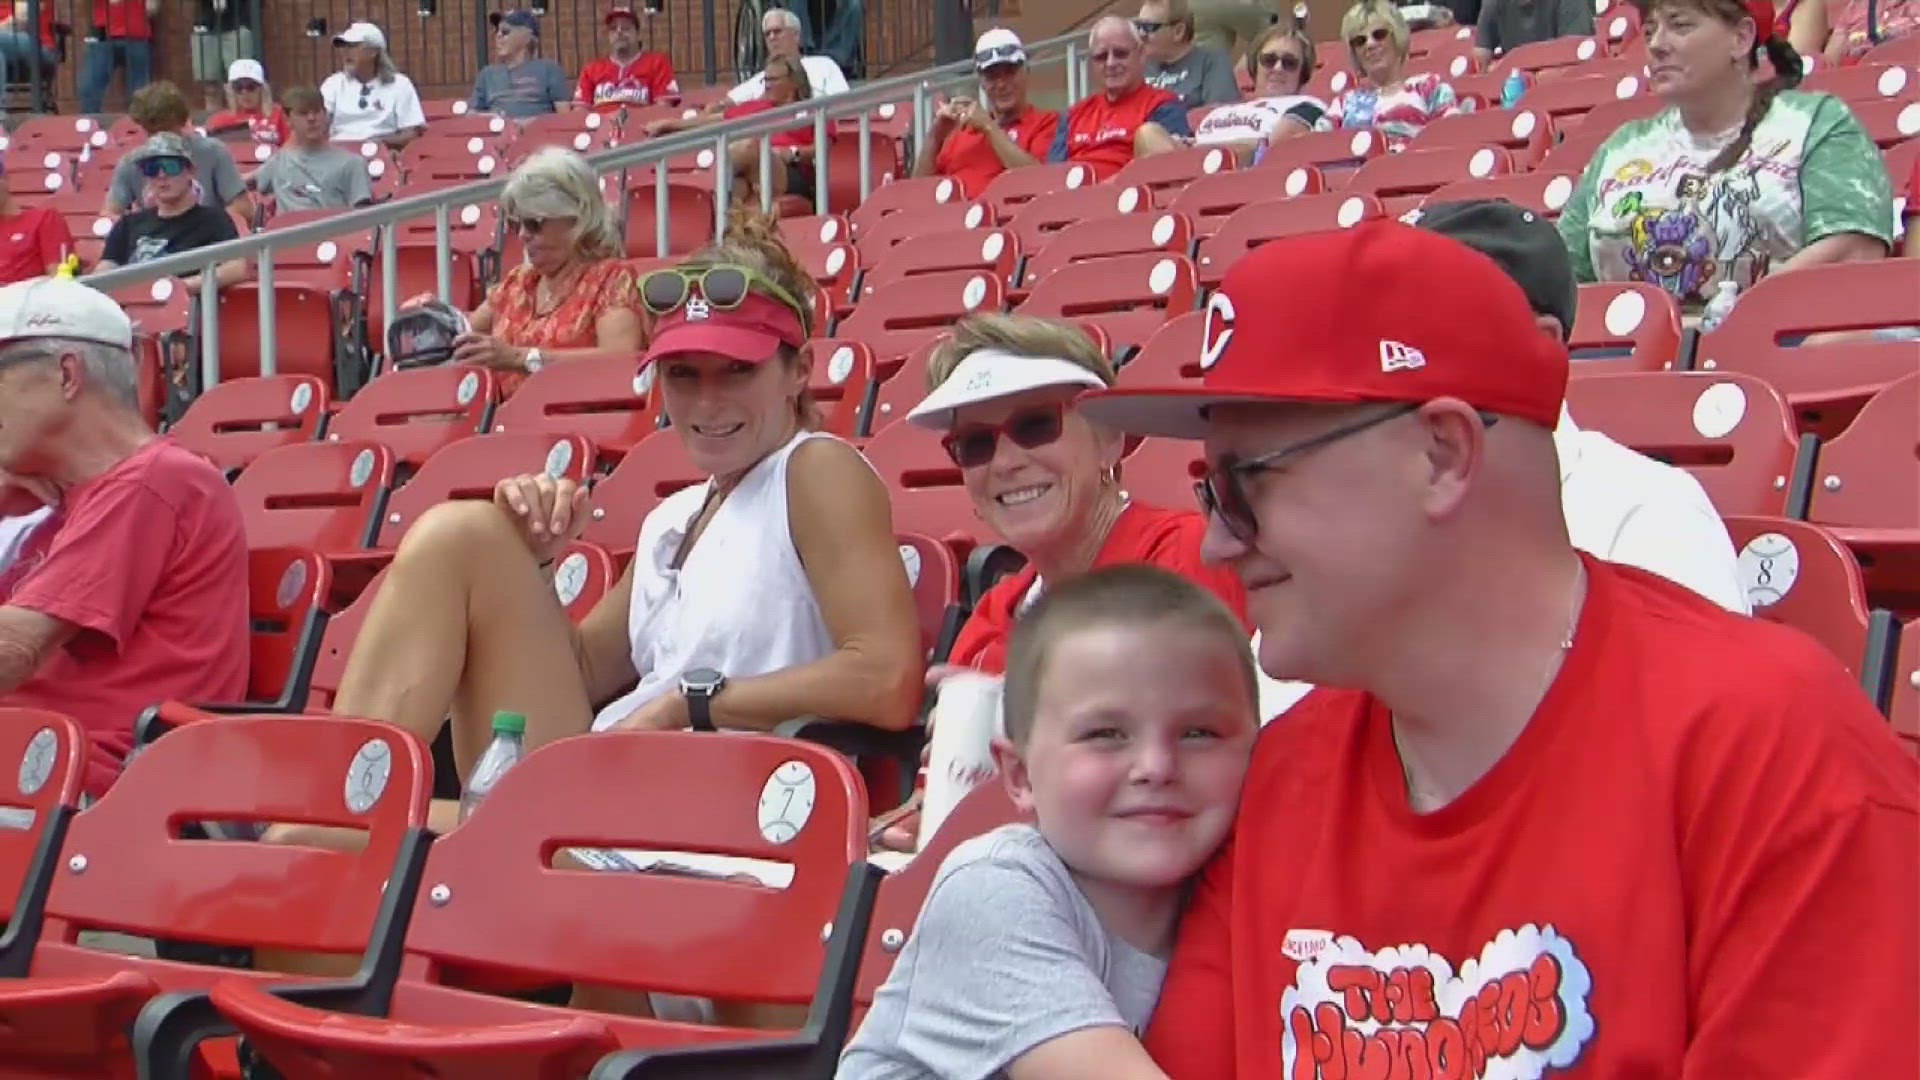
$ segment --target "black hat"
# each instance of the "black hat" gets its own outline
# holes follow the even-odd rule
[[[1445,235],[1492,258],[1522,288],[1534,312],[1559,319],[1564,340],[1570,336],[1577,307],[1577,290],[1570,259],[1559,230],[1539,214],[1503,200],[1489,199],[1428,204],[1403,216],[1405,222]]]

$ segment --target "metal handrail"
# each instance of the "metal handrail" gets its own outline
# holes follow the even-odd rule
[[[392,225],[431,214],[435,222],[438,294],[446,300],[451,294],[450,214],[454,208],[497,199],[507,180],[502,176],[346,211],[318,220],[252,234],[194,250],[84,276],[82,282],[109,292],[173,277],[199,273],[199,345],[203,389],[220,381],[216,266],[239,258],[254,262],[259,292],[260,374],[275,374],[274,295],[271,252],[379,229],[383,311],[396,310],[397,252]],[[639,168],[653,168],[656,203],[656,250],[664,255],[667,249],[667,160],[692,151],[712,148],[717,235],[724,230],[730,203],[728,145],[742,139],[759,139],[762,206],[770,206],[771,134],[812,123],[817,147],[827,147],[831,121],[857,116],[861,162],[859,189],[862,202],[870,195],[869,138],[874,108],[910,99],[913,147],[924,145],[933,93],[977,78],[970,59],[861,85],[841,94],[800,102],[744,118],[610,148],[587,156],[596,176],[622,172],[620,211],[625,214],[628,187],[625,174]],[[1069,101],[1080,97],[1085,38],[1071,33],[1027,46],[1030,68],[1065,64]],[[825,214],[830,190],[827,154],[816,156],[816,197],[818,210]]]

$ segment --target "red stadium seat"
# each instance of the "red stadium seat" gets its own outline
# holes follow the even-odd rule
[[[1526,108],[1549,115],[1564,132],[1574,119],[1603,104],[1632,98],[1644,92],[1647,81],[1638,75],[1599,74],[1591,76],[1574,75],[1538,83],[1523,96],[1521,102]]]
[[[951,339],[951,334],[942,332],[905,356],[895,371],[876,386],[861,426],[862,436],[878,433],[902,418],[929,393],[929,362],[932,353],[941,343]]]
[[[1577,188],[1578,175],[1541,171],[1534,171],[1453,182],[1429,192],[1423,199],[1422,206],[1445,202],[1490,199],[1502,199],[1554,221]]]
[[[309,679],[306,709],[316,712],[330,710],[341,686],[354,643],[383,582],[385,573],[384,568],[374,575],[353,599],[330,617],[325,626]],[[169,711],[164,717],[170,721],[177,720],[181,714]]]
[[[1920,370],[1881,389],[1860,410],[1843,433],[1820,446],[1808,518],[1830,528],[1860,556],[1870,596],[1903,612],[1920,611]]]
[[[1800,90],[1831,93],[1849,102],[1868,102],[1887,99],[1912,101],[1920,91],[1920,77],[1906,67],[1893,64],[1861,63],[1844,66],[1820,66],[1803,78]]]
[[[304,706],[309,682],[327,620],[325,608],[332,587],[329,564],[312,552],[295,548],[256,548],[249,550],[249,613],[251,625],[248,702],[263,703],[273,710],[296,710]]]
[[[1023,250],[1015,233],[1007,229],[986,227],[939,231],[913,237],[911,243],[901,243],[884,252],[863,276],[859,288],[859,302],[864,303],[881,290],[890,289],[900,281],[916,276],[961,271],[978,271],[990,274],[1004,284],[1011,284]]]
[[[1692,472],[1722,515],[1801,516],[1811,457],[1801,452],[1784,399],[1768,384],[1750,375],[1664,372],[1597,375],[1570,381],[1566,405],[1576,425],[1604,433],[1616,442]]]
[[[399,304],[420,293],[438,293],[437,255],[434,243],[430,240],[395,244],[395,297]],[[449,303],[463,311],[473,310],[484,300],[478,252],[453,249],[450,253]],[[369,261],[363,300],[364,324],[372,352],[385,352],[384,261],[379,251],[375,251]]]
[[[517,475],[538,473],[583,482],[594,462],[593,445],[580,435],[551,435],[534,432],[479,435],[447,446],[428,459],[415,476],[389,499],[373,544],[382,553],[391,553],[407,530],[432,506],[451,499],[490,499],[498,481]]]
[[[1154,214],[1126,214],[1081,222],[1052,234],[1046,246],[1028,259],[1021,276],[1021,288],[1030,291],[1057,271],[1071,264],[1111,256],[1153,253],[1188,256],[1193,242],[1193,223],[1181,213],[1167,211]]]
[[[323,423],[329,393],[320,379],[310,375],[278,375],[239,379],[213,386],[196,398],[168,433],[185,448],[198,453],[229,474],[241,469],[261,453],[276,446],[313,440]]]
[[[1297,166],[1287,171],[1276,187],[1274,174],[1264,169],[1237,170],[1197,179],[1176,195],[1167,207],[1169,211],[1186,215],[1193,221],[1195,236],[1202,239],[1212,236],[1232,213],[1250,204],[1319,193],[1325,190],[1325,182],[1317,167]]]
[[[1271,144],[1256,169],[1290,169],[1311,165],[1322,173],[1329,189],[1341,187],[1356,169],[1387,153],[1386,142],[1372,129],[1342,130],[1310,133]]]
[[[274,285],[274,357],[278,373],[313,375],[331,389],[328,397],[343,395],[358,386],[364,365],[347,332],[353,299],[347,291],[330,292],[299,284]],[[260,334],[258,285],[244,283],[219,289],[219,337],[222,381],[261,375],[264,349]]]
[[[173,1025],[149,1019],[128,1038],[136,1013],[164,993],[195,995],[221,980],[280,985],[308,980],[278,972],[240,970],[106,952],[77,944],[80,932],[101,928],[168,940],[355,956],[366,946],[387,882],[410,882],[426,846],[425,824],[431,772],[423,745],[389,723],[328,717],[220,717],[182,726],[144,747],[105,797],[72,819],[61,859],[75,872],[57,874],[47,895],[45,923],[22,935],[33,955],[24,977],[0,980],[0,1059],[32,1076],[133,1077],[135,1057],[146,1058],[140,1076],[157,1067],[185,1076],[196,1047],[167,1040]],[[350,852],[237,840],[213,843],[179,836],[180,823],[197,821],[296,822],[359,831],[365,850]],[[188,1014],[193,1006],[175,997],[173,1008]]]
[[[1249,204],[1226,219],[1214,234],[1200,244],[1196,264],[1202,288],[1217,288],[1233,263],[1251,249],[1270,240],[1351,226],[1386,215],[1380,200],[1371,195],[1332,193]]]
[[[244,530],[251,547],[294,547],[311,549],[329,557],[364,549],[372,540],[395,475],[394,453],[378,443],[358,441],[295,444],[263,452],[234,482],[232,490],[241,508]]]
[[[1128,495],[1154,506],[1169,508],[1188,508],[1196,505],[1195,482],[1204,468],[1204,450],[1199,442],[1155,437],[1142,440],[1120,463],[1121,485]]]
[[[721,739],[681,732],[621,732],[572,737],[540,748],[507,774],[470,819],[431,846],[410,916],[398,911],[382,930],[377,953],[395,965],[361,980],[360,999],[380,1004],[342,1010],[340,999],[279,992],[236,980],[216,987],[211,1001],[285,1080],[514,1077],[581,1076],[609,1051],[637,1047],[693,1063],[702,1044],[764,1040],[791,1068],[780,1075],[824,1075],[847,1033],[846,1001],[881,871],[867,864],[867,806],[852,764],[829,748],[745,733]],[[712,1027],[586,1012],[494,996],[457,985],[462,970],[735,1000],[808,1004],[815,1021],[798,1032]],[[702,873],[597,872],[552,866],[555,850],[586,844],[674,852],[720,853],[784,866],[784,889]],[[549,917],[556,911],[625,913],[622,919],[589,923]],[[695,790],[712,812],[681,813]],[[811,808],[794,812],[797,795]]]
[[[1849,102],[1850,108],[1869,136],[1883,150],[1920,135],[1920,96]]]
[[[660,500],[682,488],[706,482],[709,477],[689,460],[680,434],[667,429],[656,433],[636,446],[613,471],[593,484],[589,524],[581,538],[623,555],[635,551],[641,523]]]
[[[1465,112],[1432,120],[1416,134],[1409,144],[1409,152],[1452,146],[1498,146],[1509,150],[1515,168],[1523,171],[1535,167],[1554,144],[1557,136],[1552,119],[1546,114],[1523,106],[1516,108]]]
[[[577,624],[586,617],[614,586],[621,574],[619,561],[608,549],[592,543],[577,540],[570,543],[556,556],[551,574],[556,596],[571,620]]]
[[[1899,649],[1896,657],[1889,716],[1896,734],[1906,742],[1910,750],[1920,756],[1920,618],[1905,622],[1899,634]]]
[[[1066,319],[1098,325],[1106,332],[1116,353],[1125,354],[1144,344],[1158,328],[1173,317],[1193,309],[1199,288],[1193,262],[1183,255],[1168,255],[1150,252],[1084,260],[1067,264],[1040,280],[1017,310],[1019,314]]]
[[[866,264],[878,265],[892,249],[903,242],[945,232],[990,228],[994,224],[992,212],[985,202],[975,201],[951,202],[907,209],[880,219],[858,232],[856,243]]]
[[[1044,163],[1006,170],[993,179],[981,196],[992,208],[996,221],[1003,223],[1010,221],[1020,208],[1036,197],[1091,185],[1096,181],[1090,167],[1079,163]]]
[[[1527,72],[1538,72],[1544,69],[1585,64],[1606,55],[1605,45],[1595,37],[1565,36],[1521,45],[1508,51],[1496,61],[1491,71],[1503,75],[1515,69]]]
[[[10,826],[0,830],[0,921],[8,930],[0,936],[0,988],[29,971],[33,936],[42,915],[40,908],[60,866],[59,858],[70,819],[78,808],[90,744],[85,733],[71,717],[45,710],[0,706],[0,760],[17,763],[18,775],[15,783],[0,785],[0,810]]]
[[[636,173],[630,178],[626,199],[625,254],[631,258],[647,258],[688,254],[707,244],[713,236],[716,214],[712,188],[671,178],[663,187],[657,186],[652,172]],[[659,250],[656,220],[666,220],[666,250]]]
[[[1632,96],[1603,102],[1571,117],[1571,127],[1583,136],[1591,134],[1609,135],[1627,122],[1653,116],[1666,106],[1659,96],[1649,93],[1638,93]],[[1571,131],[1563,130],[1562,135],[1571,137]]]
[[[1851,672],[1860,677],[1866,655],[1870,615],[1859,565],[1846,546],[1823,528],[1805,522],[1778,518],[1733,516],[1724,519],[1731,541],[1740,555],[1739,572],[1754,616],[1797,628],[1823,644]]]
[[[884,293],[877,293],[862,303],[836,329],[836,336],[865,341],[872,347],[881,377],[890,377],[907,353],[931,341],[960,318],[976,312],[998,312],[1004,304],[1005,284],[993,275],[972,270],[905,277]]]
[[[1006,225],[1018,234],[1024,251],[1040,251],[1053,234],[1070,225],[1087,219],[1151,211],[1153,204],[1150,189],[1138,186],[1122,186],[1109,183],[1056,192],[1036,197],[1020,207]]]
[[[587,438],[598,453],[597,464],[609,465],[659,428],[659,396],[650,392],[654,372],[638,368],[634,356],[606,354],[555,363],[528,377],[497,410],[490,431],[554,436],[573,435]]]
[[[1778,344],[1783,336],[1920,324],[1920,259],[1886,259],[1815,266],[1763,278],[1741,296],[1723,324],[1700,338],[1693,365],[1702,370],[1737,371],[1759,375],[1781,391],[1795,408],[1803,429],[1833,435],[1866,397],[1920,368],[1920,341],[1857,341],[1789,347]]]
[[[1682,326],[1679,308],[1671,294],[1656,286],[1636,281],[1579,285],[1575,323],[1569,341],[1576,376],[1625,371],[1671,371],[1678,363]],[[1583,357],[1581,353],[1616,352],[1629,349],[1626,357]]]
[[[1198,382],[1202,376],[1199,361],[1204,344],[1205,311],[1194,311],[1179,315],[1162,325],[1131,359],[1119,369],[1117,384],[1124,387],[1151,387],[1175,385],[1183,381]]]
[[[894,421],[878,431],[863,450],[890,490],[896,529],[928,536],[947,545],[961,558],[984,536],[984,528],[962,483],[961,470],[950,460],[936,432],[902,421]]]
[[[1235,169],[1236,161],[1233,153],[1220,147],[1192,147],[1166,153],[1134,158],[1107,182],[1116,187],[1144,186],[1152,193],[1154,205],[1163,207],[1188,184],[1195,179]]]
[[[847,438],[855,437],[865,397],[872,382],[875,363],[872,349],[863,342],[839,338],[816,338],[808,342],[810,361],[809,392],[820,413],[820,429]]]
[[[1883,41],[1868,51],[1861,59],[1862,64],[1886,64],[1903,65],[1910,68],[1920,68],[1920,40],[1909,34],[1901,34]]]
[[[1356,194],[1370,194],[1379,199],[1388,216],[1396,216],[1416,207],[1425,195],[1449,183],[1467,179],[1481,179],[1514,171],[1511,154],[1497,146],[1450,145],[1432,149],[1412,149],[1371,161],[1356,172],[1345,189]]]
[[[1440,47],[1421,54],[1411,54],[1403,71],[1406,77],[1429,73],[1437,75],[1443,80],[1449,81],[1467,76],[1479,70],[1474,51],[1474,42],[1469,38],[1450,38]]]
[[[932,538],[912,533],[901,533],[895,537],[913,591],[923,648],[932,663],[943,662],[967,614],[962,598],[961,568],[947,546]]]
[[[472,365],[441,365],[432,367],[390,371],[374,379],[353,396],[329,422],[326,436],[329,442],[371,441],[386,445],[400,465],[413,470],[445,445],[486,431],[498,399],[497,377],[492,370]]]
[[[855,242],[865,241],[867,232],[888,217],[901,212],[913,212],[944,204],[965,203],[976,193],[966,192],[962,184],[949,177],[922,177],[918,178],[898,178],[873,188],[865,202],[849,214]]]

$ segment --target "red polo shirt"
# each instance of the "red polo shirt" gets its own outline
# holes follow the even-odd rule
[[[595,59],[583,66],[578,82],[575,100],[597,111],[610,111],[629,105],[657,104],[667,97],[680,93],[670,60],[661,52],[644,52],[623,65],[606,56]]]
[[[984,134],[971,128],[959,127],[950,133],[936,154],[935,171],[958,182],[968,195],[977,196],[1006,168]],[[1056,134],[1060,114],[1049,110],[1037,110],[1029,106],[1009,122],[1001,122],[1000,126],[1010,139],[1038,161],[1045,161]]]
[[[1111,177],[1133,159],[1135,134],[1144,123],[1157,122],[1173,136],[1189,135],[1185,113],[1176,94],[1143,84],[1113,100],[1103,92],[1093,94],[1072,107],[1049,155],[1049,160],[1080,162],[1091,166],[1098,181]]]
[[[94,0],[92,25],[105,28],[107,37],[142,40],[150,39],[152,35],[144,0]]]

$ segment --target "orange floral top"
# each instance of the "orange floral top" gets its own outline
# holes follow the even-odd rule
[[[590,264],[557,308],[544,315],[536,313],[539,276],[531,266],[523,265],[510,269],[488,295],[487,302],[493,316],[491,336],[507,345],[545,350],[591,348],[598,346],[596,325],[602,314],[625,307],[644,319],[637,291],[637,276],[630,262],[615,258]],[[525,378],[524,373],[504,372],[501,385],[508,394]]]

